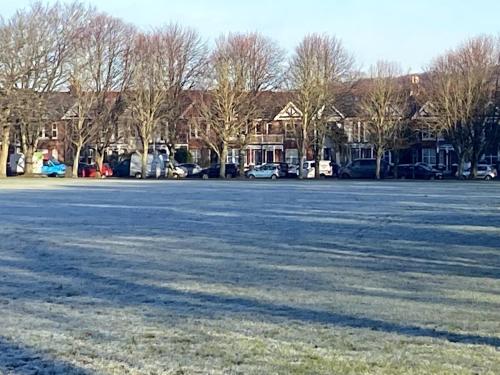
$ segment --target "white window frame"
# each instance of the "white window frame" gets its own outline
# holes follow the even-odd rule
[[[196,123],[190,123],[190,137],[195,139],[199,138],[199,136],[198,127]]]
[[[431,129],[430,125],[428,125],[424,128],[426,129],[422,129],[421,132],[422,141],[427,141],[436,140],[436,133]]]
[[[40,130],[39,137],[39,139],[48,139],[47,133],[45,125],[43,125]]]
[[[436,149],[432,148],[422,148],[422,162],[431,165],[436,165],[437,161],[437,156]]]
[[[190,152],[192,157],[193,163],[195,163],[199,164],[199,163],[201,160],[201,150],[199,149],[191,149]]]
[[[51,139],[56,140],[58,139],[58,125],[55,123],[53,123],[51,127]]]

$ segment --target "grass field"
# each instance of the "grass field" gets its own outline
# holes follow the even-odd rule
[[[422,374],[500,374],[500,182],[320,181],[139,181],[127,180],[83,181],[15,178],[0,182],[0,374]]]

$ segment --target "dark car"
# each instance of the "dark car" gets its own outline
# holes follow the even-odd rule
[[[113,169],[113,175],[117,177],[130,177],[130,168],[131,160],[129,159],[125,159],[118,163]]]
[[[340,177],[344,179],[353,178],[376,178],[376,159],[356,159],[343,168],[339,171]],[[381,178],[384,178],[388,176],[390,168],[390,166],[385,160],[381,160]]]
[[[288,177],[289,171],[289,167],[288,163],[282,162],[278,163],[277,163],[279,168],[280,178],[283,178]]]
[[[203,169],[200,173],[199,171],[199,176],[204,179],[213,178],[218,178],[220,175],[220,164],[215,164],[208,168]],[[225,175],[226,173],[226,178],[235,178],[239,176],[240,175],[239,171],[239,167],[235,164],[226,164],[225,169],[226,167]]]
[[[418,163],[414,165],[410,164],[402,164],[398,166],[398,178],[405,179],[430,179],[428,180],[437,179],[442,179],[444,174],[440,171],[431,167],[430,165],[423,163]]]
[[[197,177],[202,170],[203,170],[198,164],[192,163],[182,163],[177,166],[183,169],[187,172],[187,176],[185,177]]]

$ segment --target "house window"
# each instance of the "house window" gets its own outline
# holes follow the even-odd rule
[[[423,148],[422,151],[422,162],[425,163],[432,165],[436,165],[436,149],[432,148]]]
[[[292,123],[286,122],[285,125],[285,135],[286,139],[295,139],[295,131],[294,124]]]
[[[229,151],[228,149],[228,154],[227,156],[226,163],[231,163],[238,164],[239,162],[239,149],[230,149]]]
[[[422,138],[423,141],[428,140],[434,140],[436,139],[436,135],[432,130],[429,124],[426,127],[425,125],[421,132]]]
[[[41,130],[40,128],[39,138],[43,139],[48,138],[47,135],[47,134],[45,126],[42,126]]]
[[[256,124],[255,130],[256,134],[263,134],[264,128],[264,124],[260,123]]]
[[[57,124],[52,124],[51,134],[51,138],[53,139],[57,139],[58,137],[58,128]]]
[[[349,143],[353,142],[353,129],[352,125],[348,125],[346,128],[347,132],[347,136],[348,140]]]
[[[289,164],[298,164],[299,162],[298,154],[298,150],[296,149],[286,149],[285,154],[285,162]]]
[[[190,151],[192,158],[193,163],[195,163],[199,164],[201,161],[201,150],[199,149],[191,149]]]
[[[198,127],[196,123],[191,123],[190,126],[190,134],[191,138],[197,138],[199,137],[198,132]]]

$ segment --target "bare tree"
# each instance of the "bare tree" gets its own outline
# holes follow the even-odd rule
[[[9,21],[10,39],[16,46],[16,56],[9,62],[12,70],[20,72],[13,84],[16,90],[11,94],[16,103],[17,128],[21,141],[21,145],[25,158],[25,174],[32,175],[33,155],[37,148],[40,133],[48,120],[46,100],[47,93],[57,91],[67,83],[67,64],[71,49],[70,38],[75,21],[85,9],[78,3],[63,5],[57,3],[53,5],[45,5],[41,2],[35,2],[28,9],[17,11]]]
[[[3,46],[0,49],[0,137],[0,178],[5,178],[7,175],[7,165],[9,157],[9,150],[12,126],[11,116],[12,108],[12,93],[14,90],[14,83],[20,73],[15,68],[12,64],[12,59],[15,59],[16,47],[16,40],[13,39],[10,27],[3,19],[0,19],[0,44]]]
[[[11,111],[8,99],[8,94],[2,92],[0,95],[0,156],[0,178],[5,178],[7,175],[7,165],[9,157],[9,151],[12,123],[10,120],[10,111]]]
[[[398,122],[393,131],[391,139],[388,143],[388,148],[393,151],[394,176],[397,180],[399,173],[400,155],[401,151],[407,149],[417,141],[417,136],[418,132],[414,121],[412,121],[409,114],[405,112],[404,106],[401,110],[401,121]],[[401,105],[403,106],[406,104],[402,101]]]
[[[432,124],[436,131],[443,133],[453,146],[459,160],[458,176],[462,177],[465,163],[469,158],[472,165],[472,176],[476,176],[478,162],[488,144],[488,140],[494,138],[492,133],[497,131],[497,125],[494,121],[496,108],[495,99],[498,70],[496,65],[500,62],[497,47],[493,38],[488,36],[481,36],[470,40],[434,60],[428,71],[430,77],[427,88],[427,94],[434,113]]]
[[[191,90],[199,84],[205,72],[207,61],[207,46],[197,31],[193,29],[183,27],[177,24],[169,24],[155,31],[159,38],[160,48],[162,52],[161,59],[161,63],[163,84],[165,92],[165,99],[163,105],[164,120],[162,123],[163,127],[160,131],[170,145],[174,145],[177,141],[177,130],[178,122],[184,109],[183,102],[183,93],[187,90]],[[174,150],[169,150],[172,156]]]
[[[131,86],[127,96],[129,104],[130,113],[135,127],[142,144],[142,178],[147,178],[147,164],[149,144],[158,128],[160,121],[164,119],[165,113],[163,108],[167,95],[164,84],[165,82],[165,70],[163,64],[164,60],[161,37],[158,33],[154,32],[138,34],[135,40],[132,52],[132,71]]]
[[[354,62],[353,58],[346,50],[341,41],[334,36],[312,34],[305,37],[297,47],[290,63],[290,84],[295,96],[294,102],[302,113],[302,119],[299,126],[296,138],[300,163],[300,177],[303,177],[302,165],[305,160],[307,149],[310,144],[314,144],[315,158],[317,162],[316,175],[319,179],[319,162],[325,136],[328,130],[328,116],[322,116],[323,112],[328,113],[333,105],[337,93],[336,85],[350,77]]]
[[[401,76],[401,69],[398,64],[383,61],[379,61],[376,65],[372,66],[367,91],[362,99],[360,109],[365,121],[370,140],[375,147],[376,153],[376,178],[381,179],[381,161],[386,150],[390,147],[401,128],[401,125],[404,118],[405,92],[398,78]]]
[[[99,173],[102,168],[106,151],[117,132],[118,121],[125,109],[125,93],[130,83],[131,71],[130,65],[132,44],[135,32],[131,26],[118,19],[105,14],[97,14],[91,21],[84,36],[90,41],[87,50],[87,58],[88,68],[91,73],[93,84],[91,88],[96,98],[94,108],[91,109],[91,120],[96,129],[94,143],[96,151],[96,161]]]
[[[73,177],[77,177],[79,159],[82,149],[86,146],[96,146],[98,170],[102,167],[105,150],[109,145],[115,130],[119,115],[123,112],[123,93],[128,86],[130,76],[129,65],[131,45],[134,31],[129,25],[111,16],[89,9],[82,19],[72,40],[74,50],[72,55],[70,69],[70,90],[75,102],[72,112],[69,116],[69,137],[73,145]]]
[[[202,96],[203,100],[201,104],[202,137],[212,150],[217,153],[220,163],[220,178],[226,178],[225,167],[230,143],[242,146],[244,143],[243,139],[248,136],[248,128],[259,115],[258,99],[264,91],[275,89],[280,83],[282,71],[281,63],[283,54],[273,41],[254,32],[246,34],[230,34],[219,38],[216,43],[216,47],[210,58],[209,69],[209,95]]]

